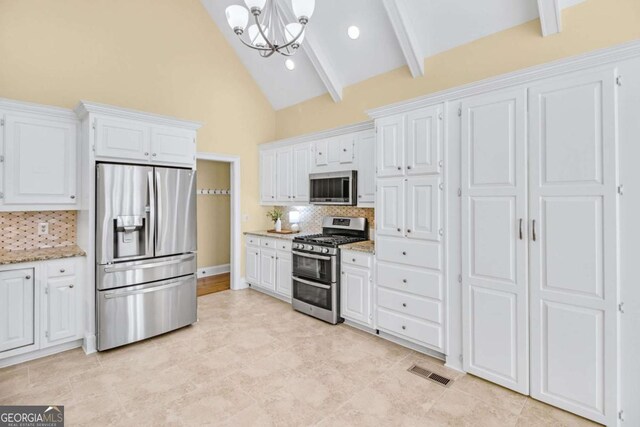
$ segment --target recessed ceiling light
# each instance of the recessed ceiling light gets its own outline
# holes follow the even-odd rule
[[[286,59],[285,64],[286,68],[291,71],[293,71],[295,68],[295,63],[294,61],[290,59]]]
[[[354,40],[358,39],[360,35],[360,31],[359,27],[355,26],[350,26],[347,32],[349,37],[353,40]]]

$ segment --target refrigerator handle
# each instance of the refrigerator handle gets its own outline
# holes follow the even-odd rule
[[[147,232],[147,254],[153,256],[155,248],[156,220],[156,200],[153,175],[153,170],[148,173],[148,197],[149,205],[147,208],[148,223]]]
[[[154,208],[156,213],[155,243],[154,243],[156,254],[160,251],[161,248],[158,248],[158,242],[160,241],[159,236],[159,226],[162,222],[160,206],[165,206],[161,202],[161,197],[160,178],[160,174],[154,167],[155,181],[156,199],[156,203]]]

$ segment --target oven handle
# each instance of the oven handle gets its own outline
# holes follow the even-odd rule
[[[316,255],[308,253],[304,253],[296,251],[292,251],[292,254],[304,257],[306,257],[320,260],[329,261],[331,260],[331,257],[323,256]]]
[[[295,276],[292,276],[293,280],[298,281],[305,284],[315,287],[325,289],[331,289],[331,286],[327,285],[318,284],[313,282],[302,279]]]

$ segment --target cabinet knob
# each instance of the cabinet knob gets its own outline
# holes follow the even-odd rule
[[[322,155],[322,152],[317,153],[320,155]]]
[[[402,255],[405,255],[406,257],[407,254],[405,250],[404,252],[403,250]]]
[[[70,197],[71,199],[75,199],[77,197],[75,195],[71,195]]]
[[[154,153],[153,152],[152,157],[156,157],[157,155],[158,154]]]
[[[408,306],[406,305],[408,304],[404,303],[401,305],[406,308]]]
[[[397,170],[401,170],[402,169],[399,165],[397,168]]]
[[[31,279],[31,277],[32,276],[28,275],[24,278],[27,280]]]
[[[66,270],[63,268],[59,270],[60,273],[64,273]]]
[[[396,231],[401,232],[401,229],[399,228],[396,229],[398,230]]]
[[[411,229],[407,229],[407,233],[411,233]]]
[[[71,284],[70,283],[69,288],[74,288],[74,286],[75,285]]]
[[[402,325],[402,329],[405,330],[406,330],[406,326]]]
[[[407,170],[408,168],[409,170],[413,168],[411,166],[407,166]]]
[[[356,262],[356,259],[354,258],[353,257],[352,262]]]
[[[358,198],[362,198],[362,195],[358,195]]]
[[[149,156],[149,153],[147,152],[144,153],[145,156]]]
[[[347,152],[347,149],[345,148],[343,148],[343,152]]]
[[[406,284],[407,283],[407,279],[403,279],[402,282]]]

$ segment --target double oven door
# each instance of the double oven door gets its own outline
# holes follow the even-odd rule
[[[293,308],[332,323],[337,323],[339,318],[338,314],[337,269],[337,256],[302,252],[293,250]]]

